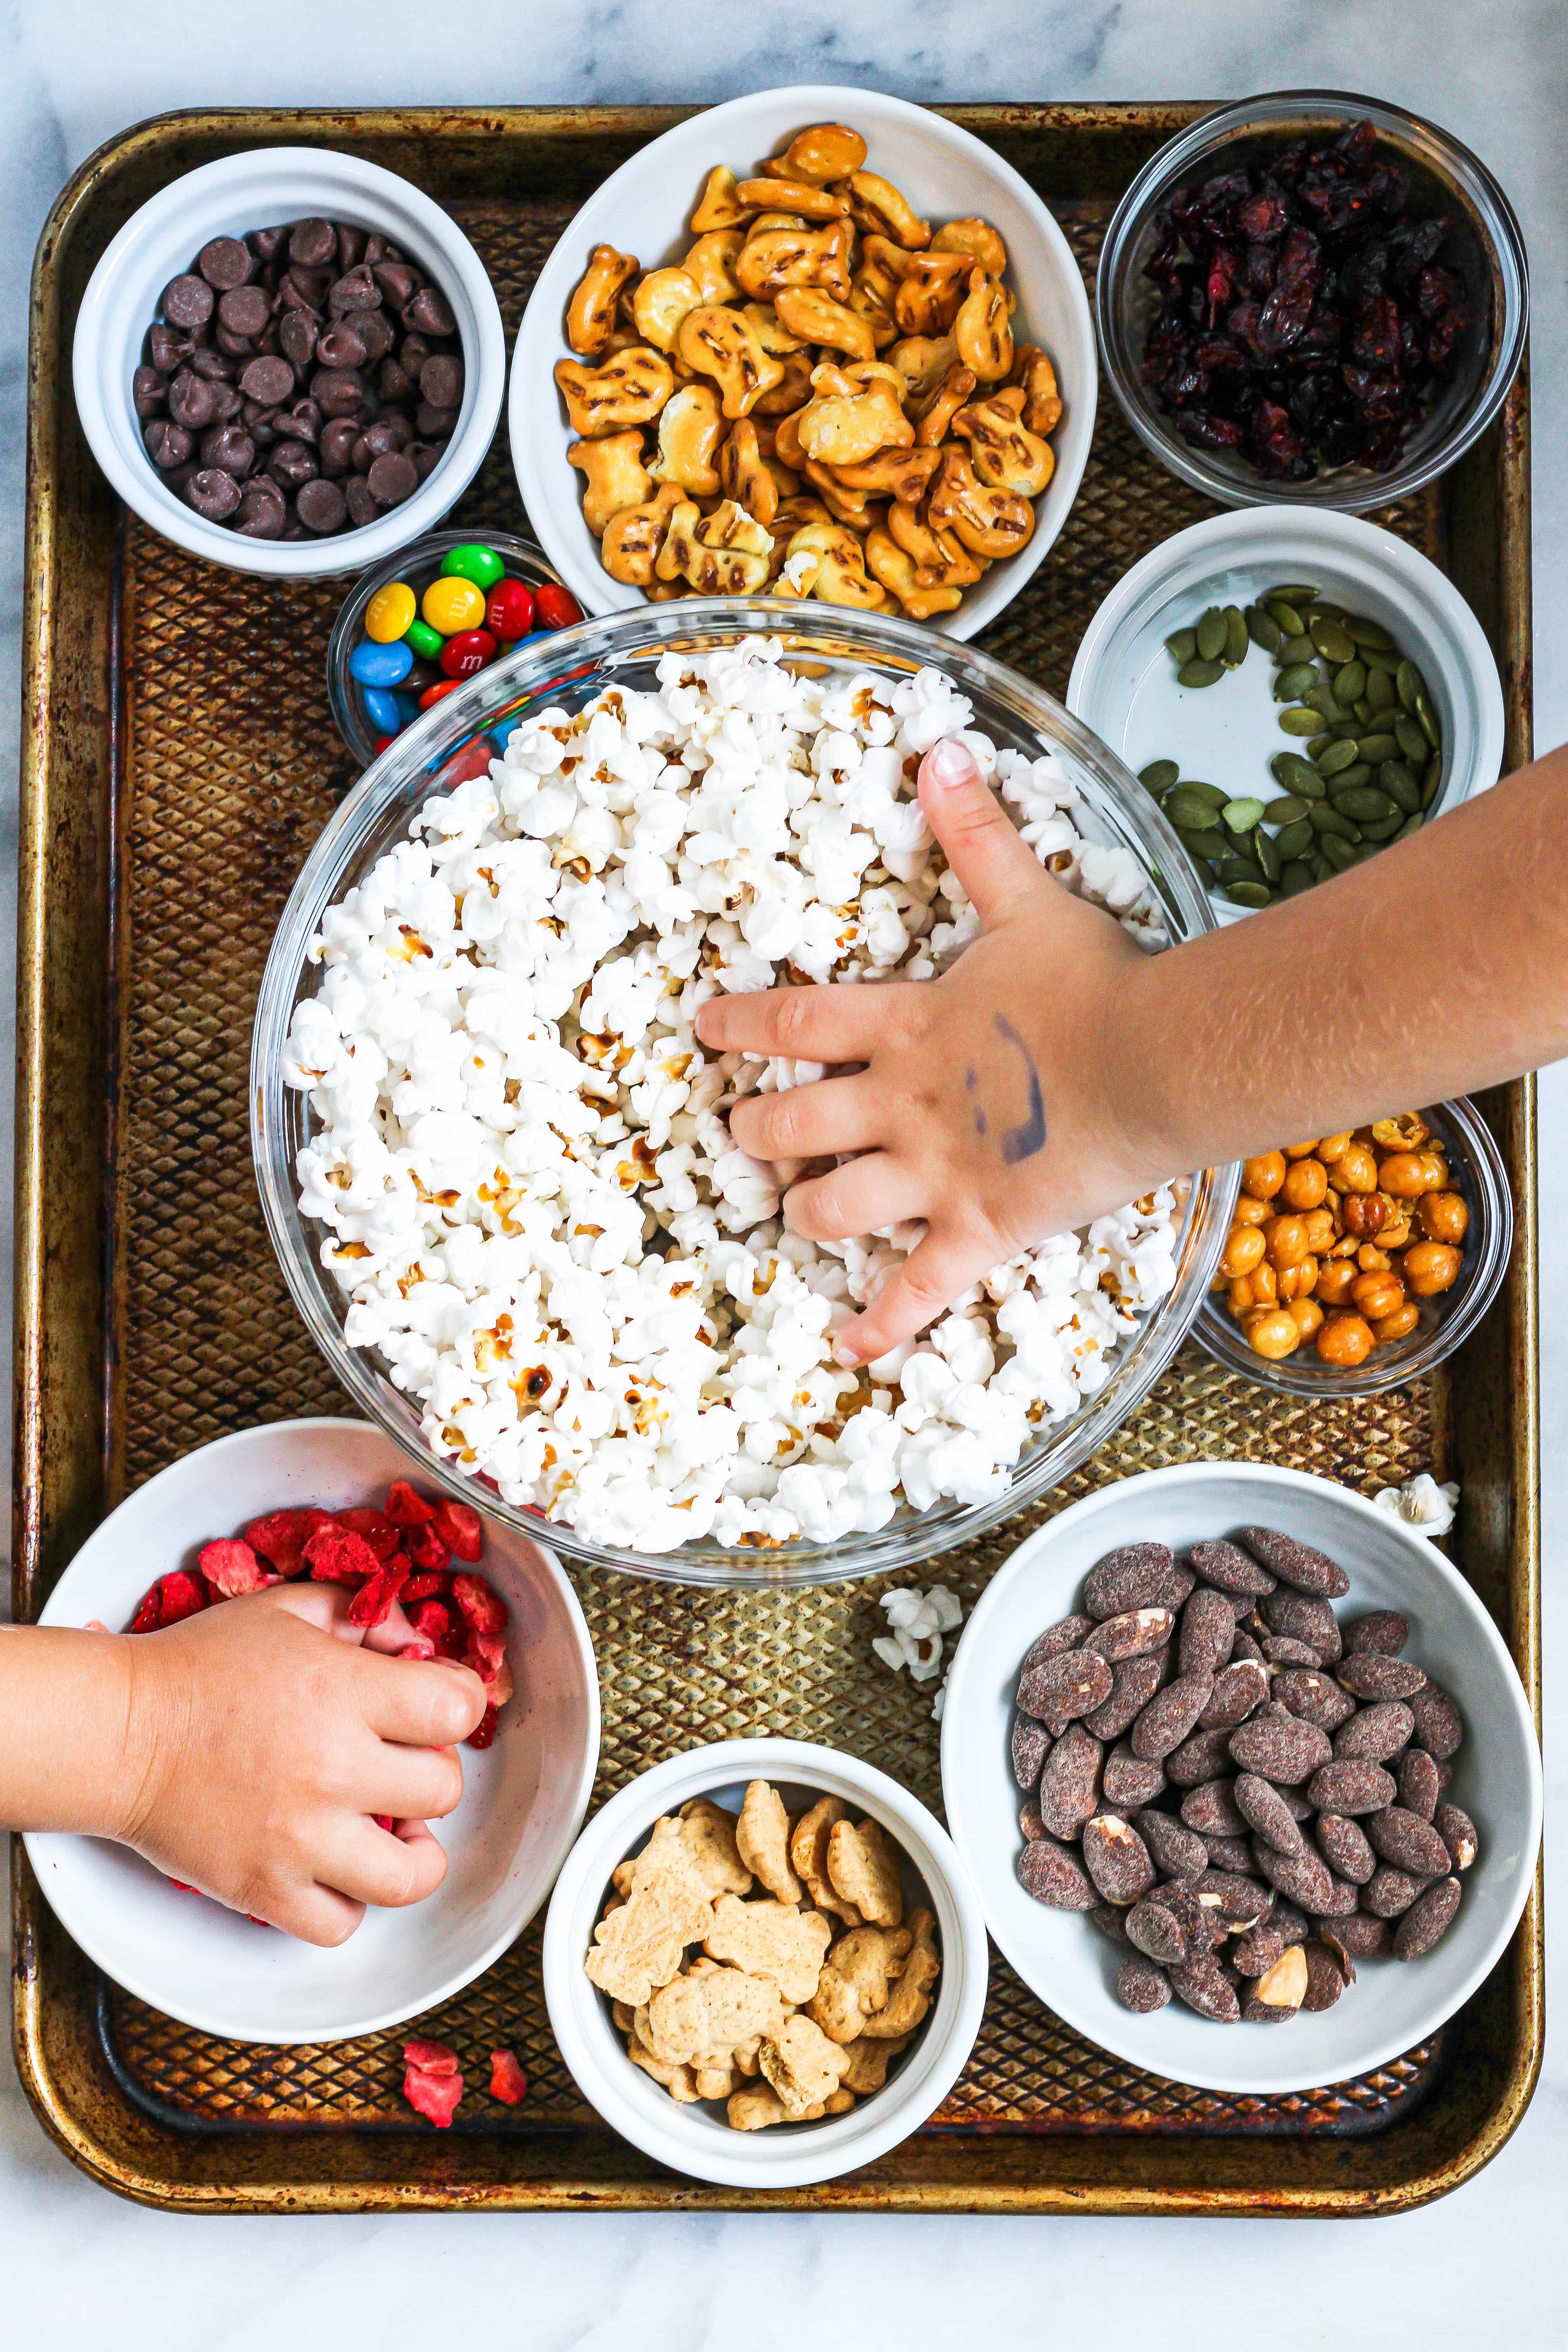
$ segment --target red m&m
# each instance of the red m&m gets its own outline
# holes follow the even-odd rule
[[[491,636],[502,645],[510,645],[529,634],[534,625],[535,600],[532,592],[521,581],[509,578],[497,583],[489,592],[487,604],[485,625]]]
[[[462,679],[474,676],[492,659],[497,651],[497,640],[487,629],[477,628],[456,634],[447,639],[439,656],[439,667],[448,678]]]
[[[556,583],[544,583],[535,592],[535,606],[540,625],[552,630],[567,626],[584,619],[582,607],[570,592]]]

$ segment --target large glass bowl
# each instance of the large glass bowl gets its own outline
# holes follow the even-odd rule
[[[1104,238],[1097,278],[1097,322],[1102,357],[1113,392],[1133,429],[1162,464],[1186,483],[1226,506],[1303,503],[1357,512],[1405,499],[1448,469],[1488,427],[1503,402],[1523,355],[1529,309],[1528,270],[1522,233],[1505,194],[1480,160],[1439,127],[1396,106],[1345,92],[1310,89],[1263,95],[1214,110],[1162,147],[1139,172],[1121,201]],[[1364,118],[1411,174],[1410,218],[1452,213],[1456,229],[1442,257],[1462,278],[1477,319],[1462,341],[1453,377],[1406,436],[1394,467],[1378,474],[1356,464],[1326,468],[1301,482],[1266,479],[1239,454],[1203,451],[1187,444],[1141,375],[1144,339],[1159,307],[1160,290],[1143,273],[1154,242],[1154,217],[1176,188],[1267,157],[1297,137],[1332,138]]]
[[[321,835],[293,890],[269,953],[257,1013],[250,1072],[255,1169],[270,1235],[299,1311],[353,1399],[418,1460],[423,1474],[457,1497],[473,1499],[476,1481],[426,1446],[417,1405],[395,1387],[372,1355],[344,1342],[345,1296],[320,1264],[320,1233],[299,1214],[294,1161],[312,1125],[309,1097],[284,1085],[280,1063],[295,1003],[318,986],[306,950],[325,909],[407,833],[410,818],[430,795],[482,772],[512,723],[545,703],[576,709],[614,681],[648,691],[659,656],[669,649],[706,650],[766,631],[816,674],[877,669],[900,676],[935,666],[973,702],[975,724],[1003,747],[1059,752],[1082,799],[1079,820],[1088,838],[1130,848],[1148,873],[1173,940],[1214,928],[1206,894],[1168,823],[1120,761],[1048,695],[983,654],[910,623],[804,604],[750,599],[694,601],[622,612],[522,646],[417,719],[369,769]],[[564,1521],[549,1522],[549,1542],[570,1558],[674,1582],[768,1587],[824,1582],[899,1569],[968,1539],[1053,1487],[1102,1444],[1145,1395],[1198,1316],[1229,1226],[1240,1171],[1235,1167],[1199,1171],[1184,1183],[1175,1286],[1123,1345],[1106,1384],[1073,1418],[1048,1430],[1022,1459],[1007,1494],[976,1507],[945,1502],[921,1515],[906,1508],[882,1531],[822,1546],[801,1539],[772,1551],[700,1541],[658,1557],[586,1542]],[[541,1533],[538,1512],[509,1506],[490,1487],[480,1499],[496,1517]]]

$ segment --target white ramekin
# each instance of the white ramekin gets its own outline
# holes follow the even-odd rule
[[[500,310],[483,266],[467,236],[435,202],[403,178],[350,154],[313,147],[253,150],[219,159],[173,181],[140,208],[115,236],[92,273],[78,315],[73,345],[73,387],[79,414],[92,452],[119,495],[156,531],[190,551],[222,566],[277,577],[310,578],[363,569],[432,529],[466,488],[486,455],[500,410],[507,360]],[[374,523],[323,538],[284,542],[257,540],[205,520],[167,488],[146,454],[132,402],[132,382],[163,289],[212,238],[311,216],[324,216],[385,235],[432,277],[453,307],[463,348],[465,383],[458,421],[439,463],[412,498]]]
[[[868,142],[868,167],[898,184],[919,213],[938,222],[978,214],[1000,230],[1009,255],[1008,282],[1018,298],[1014,336],[1040,344],[1053,359],[1065,412],[1052,442],[1057,467],[1037,507],[1036,529],[1026,549],[995,563],[941,623],[943,635],[966,640],[995,617],[1026,584],[1056,541],[1077,495],[1092,438],[1099,385],[1094,331],[1082,276],[1067,238],[1040,196],[993,147],[928,109],[875,90],[833,85],[766,89],[710,108],[647,143],[610,176],[567,225],[534,285],[515,346],[508,428],[518,482],[531,526],[561,575],[590,613],[602,614],[643,603],[642,591],[610,578],[582,514],[583,477],[566,462],[572,435],[553,377],[556,362],[572,356],[564,337],[563,312],[595,245],[605,241],[651,268],[681,259],[694,241],[687,224],[712,165],[724,163],[741,175],[810,123],[837,120],[854,126]]]
[[[1504,705],[1496,660],[1478,621],[1458,590],[1427,557],[1389,530],[1352,515],[1277,506],[1247,508],[1214,517],[1166,539],[1125,573],[1098,609],[1079,647],[1069,679],[1066,706],[1131,766],[1144,764],[1127,752],[1126,728],[1137,687],[1175,625],[1171,607],[1205,590],[1207,602],[1246,604],[1268,584],[1297,579],[1388,629],[1424,674],[1442,733],[1445,772],[1428,822],[1498,781],[1505,752]],[[1210,898],[1222,921],[1238,919],[1246,912],[1215,889]],[[1276,790],[1262,773],[1237,783],[1237,792]],[[1277,748],[1300,752],[1302,742],[1280,731]],[[1204,692],[1217,698],[1226,691],[1224,679]],[[1268,660],[1257,647],[1248,658]]]
[[[689,2177],[762,2191],[823,2181],[869,2163],[900,2142],[937,2108],[965,2064],[982,2022],[988,1977],[987,1937],[977,1895],[952,1843],[929,1810],[884,1773],[855,1758],[816,1745],[769,1737],[700,1748],[649,1769],[616,1795],[588,1823],[562,1870],[548,1915],[543,1945],[544,1988],[552,2031],[579,2089],[611,2127],[650,2157]],[[778,1786],[792,1813],[819,1795],[834,1795],[880,1823],[900,1847],[937,1925],[943,1962],[931,2012],[881,2092],[862,2098],[845,2116],[748,2133],[731,2128],[717,2105],[679,2104],[629,2060],[606,2000],[588,1979],[584,1965],[616,1865],[644,1844],[657,1819],[703,1795],[738,1812],[746,1783],[760,1777]]]

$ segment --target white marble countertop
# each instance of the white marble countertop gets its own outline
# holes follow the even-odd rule
[[[1281,2352],[1371,2330],[1438,2351],[1487,2338],[1531,2351],[1562,2341],[1568,2157],[1568,2070],[1557,2043],[1522,2127],[1485,2174],[1435,2209],[1353,2229],[1332,2223],[566,2216],[194,2221],[133,2209],[89,2184],[45,2138],[0,2056],[0,2347],[152,2347],[173,2352],[375,2340],[394,2347],[500,2340],[545,2348],[635,2344],[641,2352],[782,2352],[808,2329],[847,2344],[1038,2341],[1133,2341],[1131,2297],[1149,2297],[1151,2338],[1173,2352],[1233,2339],[1245,2312]],[[449,14],[404,0],[339,10],[203,11],[166,0],[26,0],[0,10],[6,96],[0,153],[0,498],[6,525],[0,578],[0,952],[12,959],[26,283],[35,241],[58,188],[88,153],[131,121],[186,105],[715,100],[780,82],[843,80],[928,100],[1226,97],[1292,84],[1373,90],[1433,115],[1491,163],[1521,215],[1532,268],[1538,744],[1568,737],[1568,172],[1561,136],[1568,60],[1559,1],[1352,0],[1195,5],[1193,0],[793,0],[739,6],[665,0],[472,0]],[[1549,1694],[1564,1659],[1556,1568],[1568,1517],[1568,1075],[1562,1065],[1542,1079],[1543,1442]],[[1563,1794],[1561,1708],[1547,1739],[1549,1797]],[[1566,1840],[1549,1798],[1548,1853],[1560,1864]],[[1567,1994],[1560,1941],[1550,1999]],[[8,1129],[11,1055],[0,1066]]]

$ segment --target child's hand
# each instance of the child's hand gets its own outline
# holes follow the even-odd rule
[[[463,1773],[453,1746],[478,1725],[486,1706],[482,1684],[467,1667],[375,1654],[346,1622],[347,1594],[338,1587],[295,1582],[207,1610],[163,1632],[124,1640],[130,1684],[120,1818],[101,1824],[167,1874],[311,1944],[338,1946],[354,1931],[367,1906],[418,1903],[442,1883],[447,1859],[424,1822],[451,1813],[462,1795]],[[388,1833],[370,1818],[392,1815],[398,1828]]]
[[[919,792],[929,823],[983,920],[983,936],[936,982],[788,989],[711,999],[698,1014],[698,1034],[710,1048],[865,1066],[800,1087],[743,1098],[731,1116],[734,1142],[760,1160],[861,1155],[787,1192],[783,1213],[790,1228],[819,1243],[921,1219],[929,1232],[867,1310],[839,1333],[834,1354],[847,1366],[872,1360],[918,1331],[995,1264],[1139,1195],[1173,1171],[1170,1148],[1140,1118],[1149,1106],[1135,1064],[1138,1004],[1155,968],[1111,917],[1066,891],[1043,870],[961,744],[942,741],[921,761]]]

